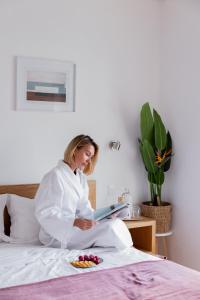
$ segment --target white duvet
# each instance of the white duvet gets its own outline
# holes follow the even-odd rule
[[[84,250],[72,250],[70,251],[65,249],[49,248],[41,246],[25,245],[16,245],[5,243],[0,243],[0,288],[36,282],[45,280],[61,276],[65,276],[85,272],[115,267],[148,260],[157,260],[159,258],[140,251],[134,248],[130,248],[122,251],[113,250],[112,248],[95,248]],[[83,269],[73,267],[70,263],[70,261],[76,260],[80,254],[93,254],[97,255],[103,259],[103,262],[93,268]]]

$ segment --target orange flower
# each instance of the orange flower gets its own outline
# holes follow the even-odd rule
[[[159,152],[157,152],[156,157],[156,161],[154,162],[158,165],[161,164],[166,157],[170,156],[170,155],[172,151],[171,147],[169,150],[168,148],[167,152],[166,150],[162,156]]]

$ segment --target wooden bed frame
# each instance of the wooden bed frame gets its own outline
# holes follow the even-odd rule
[[[30,198],[34,198],[35,195],[38,188],[39,184],[21,184],[19,185],[1,185],[0,188],[0,194],[15,194],[21,196]],[[89,190],[89,197],[91,204],[94,209],[96,208],[96,181],[94,180],[88,180]],[[6,207],[5,206],[4,213],[4,220],[5,234],[9,235],[10,233],[10,218]]]

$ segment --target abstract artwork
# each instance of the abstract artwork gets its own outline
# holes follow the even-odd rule
[[[71,112],[75,111],[74,90],[75,86],[74,79],[75,67],[72,62],[36,58],[22,57],[17,57],[17,104],[16,106],[17,110],[33,110],[58,111],[67,111]]]

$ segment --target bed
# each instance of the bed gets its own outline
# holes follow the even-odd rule
[[[117,300],[136,299],[140,300],[151,299],[177,299],[186,300],[200,299],[200,273],[172,262],[161,259],[138,250],[133,247],[122,251],[117,251],[110,248],[94,248],[81,251],[77,250],[58,249],[45,247],[41,245],[38,241],[20,241],[19,236],[17,240],[0,241],[0,300],[18,299],[22,300],[26,299],[35,300],[61,299],[72,300],[98,299]],[[0,186],[0,194],[15,194],[22,197],[34,198],[35,193],[39,184],[26,184],[24,185],[8,185]],[[75,268],[70,263],[80,255],[91,254],[97,255],[102,258],[103,262],[94,267],[86,269]],[[8,201],[4,210],[4,229],[7,236],[17,232],[13,224],[17,225],[17,218],[13,218],[13,212]],[[96,185],[94,180],[89,182],[91,204],[95,208],[96,203]],[[29,199],[12,197],[13,203],[21,200],[35,202]],[[24,227],[30,231],[27,219]],[[20,210],[16,210],[15,213],[19,214],[21,219]]]

